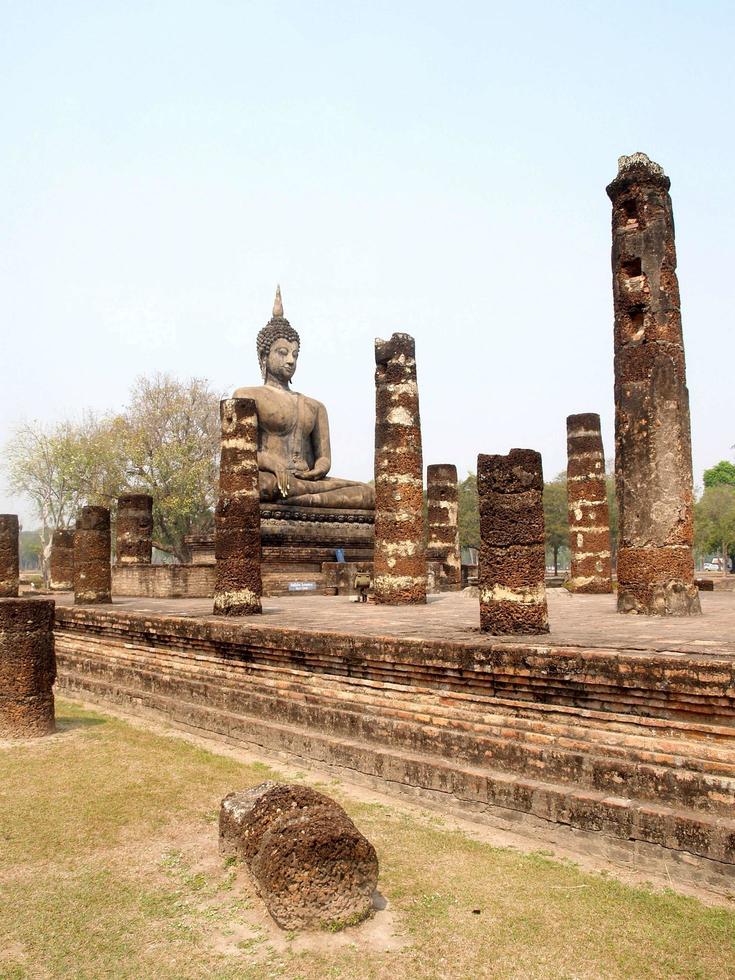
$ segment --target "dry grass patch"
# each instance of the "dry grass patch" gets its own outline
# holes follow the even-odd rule
[[[225,793],[278,775],[263,765],[248,765],[206,751],[176,737],[165,737],[60,701],[60,734],[31,743],[0,746],[0,977],[203,977],[374,978],[486,977],[729,977],[735,975],[735,914],[728,908],[708,908],[692,899],[630,886],[545,857],[496,848],[445,828],[439,818],[423,818],[378,804],[355,803],[334,784],[325,789],[337,797],[378,850],[381,866],[380,888],[390,905],[365,926],[336,935],[282,934],[263,911],[242,870],[222,861],[217,852],[218,803]]]

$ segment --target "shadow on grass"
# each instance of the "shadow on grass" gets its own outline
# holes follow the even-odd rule
[[[109,724],[108,720],[104,718],[93,716],[82,716],[68,715],[64,713],[56,713],[56,729],[57,733],[89,728]]]

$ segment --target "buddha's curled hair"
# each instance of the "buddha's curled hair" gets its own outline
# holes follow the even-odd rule
[[[258,357],[263,377],[265,377],[265,362],[273,344],[277,339],[282,338],[300,345],[300,339],[298,334],[285,317],[274,316],[258,333],[256,343]]]

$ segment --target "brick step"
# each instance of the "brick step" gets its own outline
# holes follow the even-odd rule
[[[266,718],[276,717],[293,723],[387,744],[399,744],[408,750],[432,752],[440,741],[447,755],[474,764],[489,764],[500,770],[576,783],[592,790],[618,793],[623,786],[627,793],[646,800],[679,800],[706,811],[730,813],[735,803],[735,780],[683,755],[657,755],[654,746],[639,750],[605,745],[605,729],[590,730],[587,740],[572,735],[572,728],[556,733],[500,727],[451,715],[434,713],[411,692],[411,702],[402,708],[388,707],[377,698],[357,701],[352,690],[347,694],[335,681],[321,692],[310,684],[299,686],[281,678],[265,684],[258,668],[249,668],[244,686],[241,668],[229,678],[225,671],[217,671],[217,684],[212,684],[212,663],[206,664],[207,679],[200,679],[189,663],[171,662],[157,670],[136,667],[144,687],[164,692],[185,686],[192,703],[213,701],[228,709]],[[125,657],[107,655],[96,662],[76,654],[65,660],[66,665],[81,672],[105,674],[116,683],[124,683],[132,670]]]
[[[570,784],[506,772],[490,767],[469,765],[463,760],[396,748],[392,743],[376,745],[370,742],[282,722],[226,710],[220,705],[186,702],[179,691],[176,697],[79,673],[65,663],[58,682],[61,689],[72,694],[88,695],[138,712],[142,711],[209,734],[214,733],[272,751],[283,752],[316,763],[350,770],[376,777],[385,782],[407,785],[476,808],[510,814],[516,813],[629,842],[642,842],[673,851],[687,852],[708,862],[709,869],[731,880],[735,864],[735,820],[683,807],[645,801]]]

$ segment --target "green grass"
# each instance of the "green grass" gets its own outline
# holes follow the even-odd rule
[[[218,804],[226,792],[278,776],[263,764],[247,765],[203,750],[175,737],[164,737],[60,701],[57,712],[61,733],[50,739],[0,748],[0,978],[75,977],[219,977],[349,978],[512,977],[730,977],[735,975],[735,914],[729,908],[711,908],[677,894],[627,886],[608,876],[591,874],[541,853],[528,855],[492,847],[444,827],[438,818],[423,819],[386,805],[350,802],[333,783],[326,791],[338,796],[377,849],[381,863],[380,890],[390,902],[390,913],[379,913],[374,923],[338,937],[325,933],[306,948],[297,934],[281,933],[268,921],[241,868],[219,858],[216,845]],[[389,952],[379,939],[360,938],[381,921],[390,921],[402,940]]]

